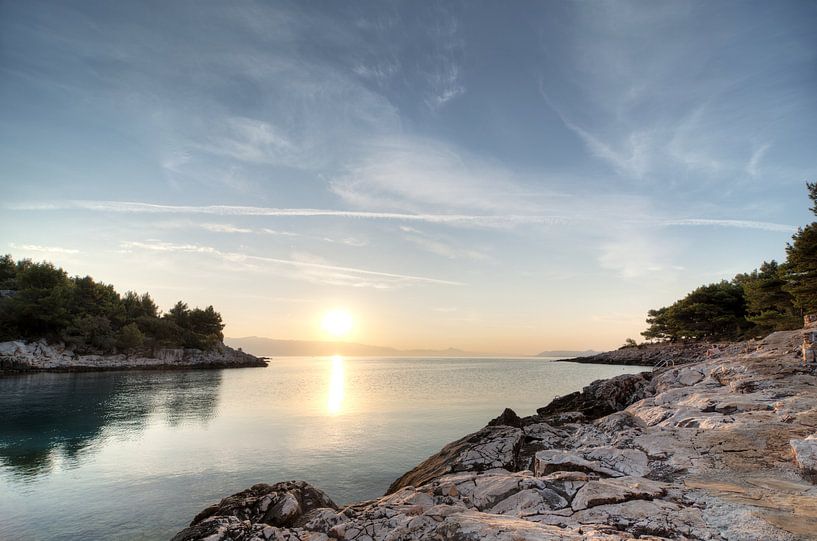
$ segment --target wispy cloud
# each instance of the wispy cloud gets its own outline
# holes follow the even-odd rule
[[[103,212],[161,214],[195,214],[225,216],[309,217],[328,217],[434,223],[438,224],[467,225],[486,227],[502,227],[533,223],[549,225],[557,225],[567,223],[569,219],[563,216],[526,215],[454,214],[444,214],[356,211],[344,210],[297,208],[280,208],[245,206],[211,205],[203,206],[167,205],[137,202],[80,200],[49,203],[17,204],[9,205],[8,209],[45,211],[72,209]]]
[[[350,236],[344,237],[336,237],[312,235],[285,230],[266,228],[258,228],[240,227],[232,224],[218,223],[172,222],[165,224],[154,224],[152,225],[170,229],[183,228],[197,228],[216,233],[233,234],[250,234],[315,240],[333,244],[341,244],[354,247],[363,247],[368,245],[368,241],[364,239]]]
[[[35,252],[55,254],[77,254],[81,251],[75,249],[53,246],[47,246],[31,244],[21,244],[9,243],[9,247],[13,249],[22,250],[30,252]]]
[[[365,269],[330,264],[312,260],[274,258],[234,252],[225,252],[210,246],[191,244],[178,244],[155,240],[133,241],[120,243],[124,250],[144,250],[171,253],[187,253],[211,255],[233,263],[245,262],[270,264],[276,266],[293,267],[307,272],[307,274],[289,275],[337,285],[348,285],[359,287],[388,288],[414,284],[428,284],[454,286],[464,285],[459,282],[428,277],[405,274],[376,271]]]
[[[208,231],[222,233],[251,233],[254,231],[252,229],[240,227],[228,224],[206,223],[202,224],[199,224],[199,227]]]
[[[541,74],[540,90],[547,104],[577,136],[589,153],[610,166],[622,179],[665,188],[683,188],[686,194],[694,193],[694,189],[710,190],[713,183],[724,185],[751,182],[760,177],[760,166],[773,140],[790,140],[793,135],[780,130],[791,111],[809,111],[813,108],[791,75],[814,63],[813,53],[803,46],[797,33],[772,31],[780,24],[790,24],[790,9],[784,5],[765,13],[771,19],[758,33],[747,32],[747,21],[737,9],[732,17],[705,17],[705,8],[675,3],[645,6],[637,2],[622,1],[614,5],[575,5],[570,11],[574,27],[581,30],[572,33],[561,50],[567,61],[559,63],[564,72]],[[770,165],[762,172],[781,178],[778,164]],[[781,69],[781,58],[792,69],[788,72]]]
[[[529,215],[542,213],[542,208],[530,193],[534,191],[539,199],[557,199],[565,195],[550,188],[543,187],[541,181],[537,184],[524,182],[509,168],[439,141],[413,137],[392,137],[366,145],[360,155],[345,167],[345,172],[332,178],[329,185],[330,189],[344,201],[357,208],[378,208],[423,213],[431,209],[449,212],[467,212],[471,214],[492,214]]]
[[[647,226],[706,226],[763,230],[775,232],[796,232],[796,227],[792,225],[761,221],[726,219],[692,218],[661,218],[648,216],[643,208],[634,210],[625,205],[619,211],[594,209],[592,205],[581,210],[577,207],[570,210],[566,216],[525,214],[490,215],[466,214],[416,214],[393,212],[352,211],[344,210],[212,205],[205,206],[167,205],[138,202],[104,201],[82,201],[12,204],[5,207],[12,210],[43,211],[73,209],[100,212],[160,214],[193,214],[225,216],[296,217],[324,217],[405,222],[423,222],[433,224],[498,228],[507,228],[522,225],[564,226],[582,224],[614,223]],[[338,239],[305,235],[294,232],[263,228],[256,230],[221,224],[199,224],[204,228],[215,232],[238,233],[260,232],[264,234],[295,237],[300,236],[347,244],[351,246],[363,246],[367,244],[364,240],[353,238]]]
[[[464,94],[466,90],[462,77],[461,59],[464,53],[465,43],[460,31],[460,23],[452,14],[442,9],[440,4],[440,13],[428,28],[429,37],[433,48],[429,56],[428,66],[426,73],[429,89],[426,99],[426,104],[433,110],[437,110],[445,106],[452,100]]]
[[[662,247],[659,243],[645,235],[641,235],[634,232],[602,242],[598,261],[601,267],[615,272],[624,278],[637,278],[666,270],[669,253],[667,249]]]
[[[484,261],[490,258],[486,254],[481,251],[457,245],[453,240],[449,239],[445,240],[436,237],[412,227],[406,226],[401,226],[400,229],[404,234],[403,239],[415,245],[428,252],[450,259],[469,259],[477,261]]]
[[[766,222],[745,220],[691,219],[681,219],[679,220],[664,220],[660,225],[671,226],[708,226],[747,229],[753,229],[777,232],[793,233],[798,229],[794,226],[790,225]]]
[[[760,172],[760,164],[766,154],[772,145],[768,143],[758,146],[752,154],[746,166],[746,171],[750,176],[755,177],[759,176]]]

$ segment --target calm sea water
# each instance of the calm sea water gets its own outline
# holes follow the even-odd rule
[[[555,363],[540,359],[479,359],[337,358],[288,358],[271,361],[270,367],[212,371],[159,371],[29,375],[0,378],[0,539],[168,539],[207,505],[258,482],[304,479],[325,490],[338,504],[380,496],[393,480],[447,443],[480,428],[507,406],[526,416],[556,396],[577,390],[592,380],[640,370],[632,367]]]

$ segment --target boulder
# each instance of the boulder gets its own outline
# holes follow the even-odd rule
[[[623,410],[628,406],[650,395],[648,387],[652,375],[648,371],[636,374],[627,374],[604,380],[596,380],[581,390],[555,399],[547,406],[537,409],[537,413],[541,418],[569,412],[578,412],[590,419],[596,419]]]
[[[794,439],[790,440],[790,445],[794,455],[795,462],[800,470],[802,476],[813,483],[817,483],[817,434],[813,434],[802,440]]]
[[[325,493],[303,481],[288,481],[274,484],[256,484],[248,489],[225,498],[200,512],[191,523],[189,527],[193,528],[211,517],[234,517],[240,521],[246,521],[278,527],[294,526],[303,516],[314,510],[324,508],[336,510],[337,506]],[[186,537],[190,533],[184,530],[175,537],[173,541],[182,541],[186,539],[195,539],[195,537]]]
[[[522,428],[523,422],[521,418],[510,408],[505,408],[501,415],[495,418],[488,423],[488,426],[507,426],[519,428]]]

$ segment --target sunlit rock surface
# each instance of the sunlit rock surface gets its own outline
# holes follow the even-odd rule
[[[768,540],[814,539],[817,531],[817,486],[813,485],[817,452],[817,378],[812,370],[800,367],[798,347],[800,332],[775,333],[762,342],[736,344],[717,357],[636,377],[626,376],[592,384],[579,393],[554,401],[534,416],[521,419],[507,410],[484,429],[450,444],[393,483],[385,497],[338,509],[325,495],[303,483],[257,485],[205,510],[175,539],[242,540],[479,540],[635,539]],[[304,494],[321,494],[305,503]]]
[[[50,345],[43,341],[32,342],[10,341],[0,343],[0,372],[63,371],[81,371],[135,369],[217,368],[252,367],[264,367],[268,364],[262,359],[220,344],[210,351],[203,351],[195,349],[160,349],[151,358],[140,355],[79,355],[59,345]]]

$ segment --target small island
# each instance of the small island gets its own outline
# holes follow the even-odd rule
[[[222,316],[211,307],[190,309],[184,302],[179,301],[163,315],[151,296],[130,291],[121,296],[111,285],[98,282],[89,276],[69,276],[64,270],[46,262],[36,262],[26,259],[16,261],[8,254],[0,258],[0,373],[40,371],[91,371],[95,370],[266,367],[266,360],[223,345]]]

